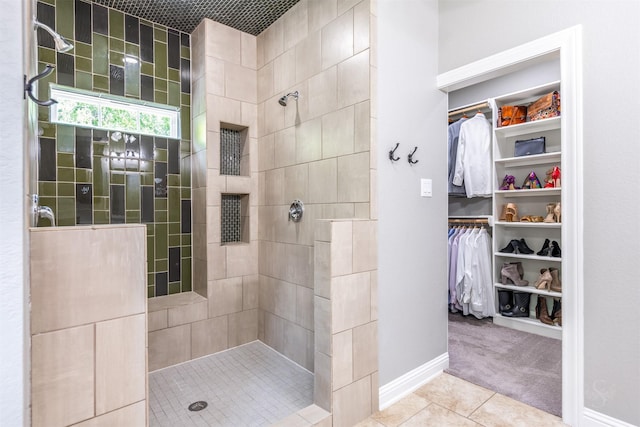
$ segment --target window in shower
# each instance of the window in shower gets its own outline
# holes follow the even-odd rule
[[[220,171],[221,175],[250,176],[249,153],[249,144],[245,141],[247,140],[248,128],[222,123],[221,122],[220,135]]]
[[[249,243],[249,194],[221,194],[221,241],[223,245],[233,243]]]

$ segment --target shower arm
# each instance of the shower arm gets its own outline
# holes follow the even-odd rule
[[[27,77],[28,76],[24,75],[24,87],[25,95],[28,95],[30,99],[40,106],[50,106],[57,103],[57,101],[53,99],[45,100],[41,100],[37,99],[33,93],[33,84],[37,81],[47,76],[53,72],[54,67],[48,64],[47,64],[43,72],[33,77],[27,81]],[[23,99],[26,99],[26,96],[23,96]]]

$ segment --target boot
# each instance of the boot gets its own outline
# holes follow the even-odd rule
[[[518,242],[518,248],[519,253],[524,254],[532,254],[535,252],[530,248],[529,248],[524,239],[525,238],[521,238]]]
[[[527,292],[514,292],[514,306],[511,311],[506,311],[502,314],[507,317],[529,317],[529,312],[530,298],[531,294]]]
[[[505,312],[510,311],[513,307],[513,291],[509,290],[502,289],[498,289],[499,309],[499,313],[502,314]]]
[[[536,307],[536,318],[540,320],[543,323],[549,325],[553,325],[554,321],[549,315],[546,298],[543,296],[538,296],[538,299]],[[555,307],[555,301],[554,304]]]
[[[559,278],[559,273],[557,268],[549,268],[549,272],[550,272],[552,278],[550,286],[550,290],[556,292],[562,292],[562,284]]]
[[[559,245],[556,241],[553,241],[551,244],[551,256],[554,257],[561,257],[561,249]]]
[[[558,326],[562,326],[562,319],[561,300],[558,298],[554,298],[554,302],[552,310],[551,317],[554,323],[558,324]]]
[[[536,255],[541,256],[548,256],[550,249],[550,241],[549,239],[545,239],[543,246],[540,251],[536,253]]]
[[[536,289],[544,290],[548,290],[550,287],[551,283],[553,279],[551,274],[550,274],[549,270],[545,269],[541,269],[540,271],[540,275],[537,281],[535,282],[534,287],[536,287]]]
[[[501,273],[501,283],[506,286],[510,282],[518,286],[526,286],[530,283],[526,280],[521,279],[518,269],[517,265],[511,264],[507,264],[502,266]]]
[[[524,275],[524,271],[522,266],[522,262],[507,262],[509,263],[505,263],[505,264],[509,264],[516,265],[518,273],[519,273],[521,279],[522,279]],[[504,263],[503,265],[504,267]]]

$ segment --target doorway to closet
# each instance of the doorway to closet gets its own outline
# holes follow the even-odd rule
[[[463,176],[470,181],[470,194],[449,197],[449,260],[472,266],[472,271],[450,264],[454,287],[447,286],[455,295],[449,302],[449,372],[455,375],[562,417],[565,423],[573,424],[578,417],[582,400],[582,357],[578,350],[582,344],[581,301],[581,221],[582,191],[579,184],[582,171],[581,159],[580,58],[580,28],[575,27],[456,69],[438,76],[438,87],[447,93],[453,125],[465,114],[472,115],[473,126],[462,124],[462,154],[468,156],[471,151],[477,156],[466,161],[472,170],[480,165],[490,168],[488,188],[481,188],[484,177]],[[507,105],[528,105],[547,93],[557,91],[562,97],[561,116],[501,128],[497,121],[500,108]],[[531,156],[516,156],[514,152],[515,141],[537,138],[545,136],[547,147]],[[486,144],[486,134],[470,138],[464,135],[470,131],[489,133],[489,152],[469,149],[466,143]],[[555,187],[545,187],[546,170],[561,169],[562,181]],[[461,278],[480,280],[475,295],[470,295],[470,286],[459,288]],[[541,280],[543,271],[558,277],[553,288]],[[543,251],[547,238],[558,246],[558,252]],[[452,245],[452,233],[462,241],[465,252]],[[557,216],[547,216],[550,204],[557,208]],[[490,244],[482,243],[482,235],[488,236]],[[560,312],[559,321],[553,323],[553,316]],[[454,304],[459,296],[461,304]],[[490,158],[478,159],[483,154]]]

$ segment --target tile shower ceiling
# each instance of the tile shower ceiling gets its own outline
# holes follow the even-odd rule
[[[189,33],[193,31],[203,18],[208,18],[252,35],[258,35],[298,2],[300,0],[94,0],[95,3],[110,7],[152,22],[164,25],[177,30]]]

